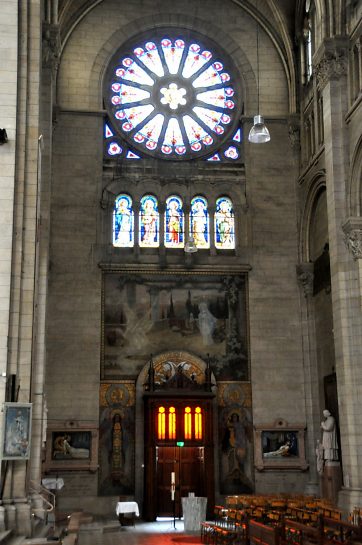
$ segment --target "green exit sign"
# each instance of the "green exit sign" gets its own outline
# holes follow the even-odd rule
[[[183,447],[184,446],[184,442],[183,441],[179,441],[175,444],[179,447]]]

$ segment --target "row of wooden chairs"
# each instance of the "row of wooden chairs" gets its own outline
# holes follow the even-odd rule
[[[352,524],[341,520],[341,512],[335,509],[327,509],[323,510],[320,506],[314,510],[297,508],[292,508],[281,510],[249,505],[249,508],[239,509],[229,508],[221,506],[215,506],[214,513],[214,521],[210,522],[205,521],[201,525],[201,541],[214,545],[242,544],[246,545],[276,545],[275,541],[285,545],[301,545],[305,543],[319,545],[348,545],[362,542],[362,519],[358,519],[358,524]],[[265,534],[265,544],[259,534]]]

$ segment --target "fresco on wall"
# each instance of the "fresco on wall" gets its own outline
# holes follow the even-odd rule
[[[99,437],[99,495],[125,495],[134,494],[134,458],[135,448],[134,444],[135,430],[134,412],[135,406],[135,389],[133,381],[124,381],[117,383],[102,383],[100,390],[100,414]]]
[[[220,493],[232,495],[246,493],[252,493],[254,489],[253,436],[251,401],[251,385],[234,382],[224,382],[218,384],[219,426],[219,442],[221,446],[221,451],[219,456],[220,474]]]
[[[145,363],[150,360],[150,355],[169,350],[181,351],[186,350],[209,362],[217,380],[248,380],[247,320],[246,313],[246,294],[245,277],[241,275],[230,276],[205,274],[141,274],[127,275],[108,273],[104,274],[104,293],[102,378],[136,378]]]

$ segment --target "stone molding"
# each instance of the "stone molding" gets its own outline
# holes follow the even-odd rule
[[[297,278],[298,283],[303,292],[305,297],[313,294],[314,272],[314,264],[309,262],[304,262],[299,264],[298,264],[296,268]]]
[[[292,149],[297,150],[301,149],[300,148],[300,119],[295,116],[291,116],[288,120],[288,132],[290,144]]]
[[[316,80],[318,89],[322,91],[328,82],[332,80],[337,80],[346,75],[348,67],[348,58],[347,54],[348,50],[346,41],[343,37],[339,39],[326,39],[314,56],[313,61],[314,66],[313,70]]]
[[[346,246],[351,253],[354,260],[361,259],[362,257],[362,217],[350,217],[343,223],[342,228],[344,235],[344,242]]]
[[[53,76],[55,75],[58,69],[60,63],[61,49],[61,43],[60,36],[59,25],[51,24],[43,21],[42,32],[42,64],[43,68],[46,68],[51,70]]]

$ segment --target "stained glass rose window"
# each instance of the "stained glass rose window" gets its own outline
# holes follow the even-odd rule
[[[199,35],[187,32],[187,40],[181,32],[165,31],[156,39],[142,39],[123,49],[124,53],[117,54],[116,61],[112,63],[106,79],[105,102],[110,121],[115,131],[125,139],[129,145],[140,152],[168,159],[177,159],[208,156],[212,156],[223,143],[235,133],[240,115],[240,95],[233,66],[226,55]],[[113,143],[112,153],[117,154],[116,144]],[[234,149],[229,149],[228,154],[235,155]]]

